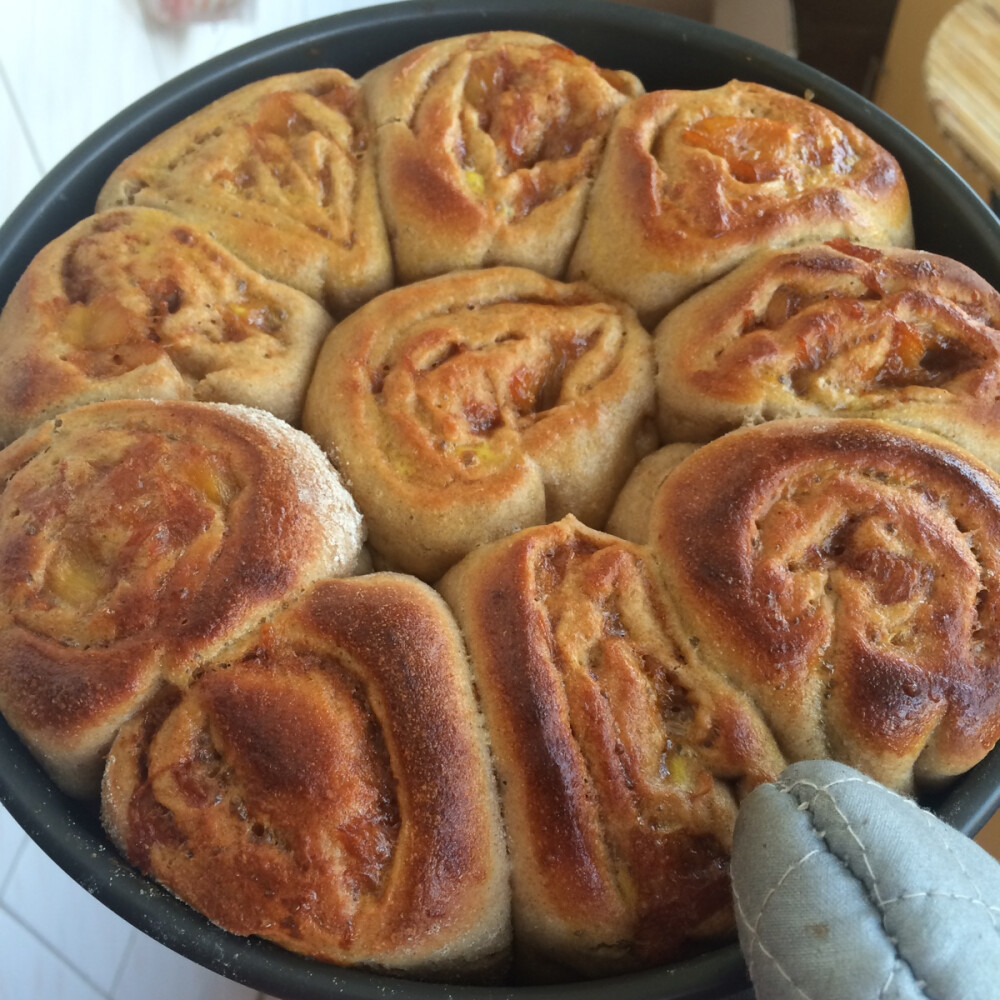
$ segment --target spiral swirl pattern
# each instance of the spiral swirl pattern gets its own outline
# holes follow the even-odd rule
[[[380,191],[399,277],[406,282],[456,269],[507,264],[530,267],[551,277],[561,277],[582,222],[586,203],[615,111],[643,89],[632,73],[608,71],[544,37],[520,32],[492,32],[437,41],[418,48],[371,71],[362,81],[377,130]]]
[[[874,249],[839,241],[784,251],[764,252],[679,306],[656,328],[660,427],[667,440],[706,440],[741,424],[783,417],[816,416],[869,416],[922,427],[950,438],[995,467],[1000,467],[1000,295],[971,270],[950,259],[923,252],[888,248]]]
[[[111,175],[98,195],[98,210],[127,205],[161,207],[209,230],[228,250],[261,273],[307,293],[336,314],[344,314],[392,284],[392,262],[377,194],[372,151],[372,131],[358,83],[338,69],[321,69],[272,77],[232,92],[161,134],[128,158]]]
[[[193,399],[258,406],[297,424],[315,356],[332,323],[326,311],[302,293],[266,279],[230,255],[205,232],[169,214],[151,209],[118,209],[87,218],[45,247],[33,260],[0,313],[0,441],[10,441],[29,428],[76,405],[113,398]]]
[[[643,321],[652,324],[690,292],[725,273],[757,249],[839,237],[873,244],[912,245],[913,236],[907,187],[896,160],[853,125],[809,101],[756,84],[736,81],[708,91],[660,91],[641,96],[625,107],[615,121],[592,196],[587,219],[567,272],[571,278],[587,280],[633,304]]]
[[[620,486],[637,458],[651,447],[652,372],[650,339],[627,306],[607,301],[587,286],[561,284],[521,269],[499,268],[432,279],[384,294],[342,323],[324,345],[304,410],[304,428],[335,456],[368,522],[370,543],[391,565],[433,580],[476,544],[572,511],[585,522],[601,525]]]
[[[758,703],[790,759],[834,757],[904,791],[963,772],[983,757],[1000,735],[1000,597],[996,585],[1000,564],[1000,480],[974,458],[938,437],[863,420],[813,421],[778,421],[727,435],[695,452],[666,477],[651,506],[651,541],[687,632],[698,640],[698,655],[742,688]]]
[[[182,682],[196,661],[246,629],[315,578],[352,571],[362,540],[359,514],[324,457],[306,437],[263,412],[219,405],[120,401],[79,408],[25,436],[0,453],[0,704],[6,717],[67,789],[79,793],[93,789],[103,753],[115,730],[152,692],[163,675]]]
[[[497,803],[462,646],[453,622],[437,595],[411,578],[379,574],[351,580],[326,581],[219,659],[206,664],[186,691],[171,690],[123,729],[111,750],[104,786],[104,821],[127,857],[217,923],[238,934],[263,936],[301,953],[333,962],[391,967],[434,978],[481,973],[503,958],[510,937],[508,874]]]
[[[681,640],[648,551],[587,528],[570,516],[555,524],[531,528],[472,553],[445,576],[439,585],[467,637],[500,778],[513,863],[515,927],[530,954],[594,975],[669,961],[731,929],[727,852],[739,797],[760,782],[777,776],[784,764],[760,718],[740,694],[698,664]]]

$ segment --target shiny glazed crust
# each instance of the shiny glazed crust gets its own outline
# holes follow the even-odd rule
[[[97,201],[98,209],[124,205],[146,205],[165,209],[210,230],[223,245],[263,274],[297,288],[323,303],[334,314],[346,313],[392,284],[392,264],[376,188],[371,131],[358,83],[338,69],[319,69],[269,78],[232,92],[161,134],[124,161],[106,182]]]
[[[658,410],[661,433],[667,441],[705,441],[742,424],[784,417],[867,416],[934,430],[968,449],[995,468],[1000,468],[1000,294],[974,272],[954,260],[919,251],[893,248],[878,249],[838,242],[759,254],[673,310],[656,329]]]
[[[205,668],[185,692],[171,691],[125,727],[112,747],[103,787],[103,819],[124,855],[221,926],[237,934],[262,936],[310,957],[439,978],[493,974],[502,969],[510,944],[509,875],[496,791],[462,643],[450,613],[436,593],[412,578],[380,573],[369,577],[320,583],[299,602]]]
[[[757,249],[842,237],[864,243],[911,245],[913,237],[908,191],[896,160],[853,125],[809,101],[754,83],[735,81],[708,91],[657,91],[628,103],[614,123],[568,274],[572,279],[585,279],[631,303],[645,322],[654,323],[689,293],[725,273]]]
[[[370,71],[362,80],[376,132],[380,194],[400,281],[410,281],[458,269],[505,264],[530,267],[551,277],[561,277],[581,226],[585,206],[614,113],[630,98],[642,93],[642,86],[632,74],[601,69],[587,59],[540,35],[508,31],[456,37],[426,44]]]
[[[590,976],[671,961],[732,932],[727,860],[738,799],[760,782],[774,779],[785,764],[757,713],[740,693],[698,664],[678,632],[648,551],[586,527],[570,516],[557,523],[531,528],[472,553],[444,576],[438,587],[454,610],[468,642],[500,781],[513,870],[515,941],[526,969],[552,964]]]
[[[372,547],[393,567],[433,580],[478,543],[572,512],[587,524],[602,525],[618,491],[637,459],[655,445],[651,420],[653,370],[650,338],[627,305],[608,301],[588,286],[561,284],[524,269],[500,268],[442,276],[386,293],[345,320],[323,346],[302,416],[304,428],[332,454],[367,520]]]
[[[1000,734],[1000,479],[976,459],[937,436],[870,420],[779,421],[731,433],[699,449],[665,478],[651,505],[650,540],[687,635],[698,641],[698,656],[747,692],[760,707],[789,759],[834,758],[849,764],[903,792],[959,774],[983,759]]]
[[[167,213],[149,209],[117,209],[87,218],[46,246],[28,266],[0,314],[0,442],[11,441],[25,430],[75,405],[115,398],[193,399],[258,406],[291,423],[297,423],[316,355],[333,322],[321,306],[294,289],[268,280],[226,252],[206,232]]]
[[[352,572],[361,546],[360,515],[319,449],[305,436],[262,411],[220,404],[114,401],[76,409],[26,435],[0,454],[0,710],[63,789],[75,795],[94,794],[104,753],[118,727],[153,693],[163,676],[182,684],[197,660],[239,635],[316,578]]]

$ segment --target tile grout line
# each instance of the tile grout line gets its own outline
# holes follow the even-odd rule
[[[57,950],[30,924],[23,919],[20,914],[0,900],[0,909],[18,924],[23,930],[34,938],[45,950],[59,961],[99,996],[110,1000],[109,994],[80,969],[64,954]]]
[[[143,933],[132,927],[132,929],[127,943],[109,989],[106,994],[112,1000],[116,995],[128,961],[135,948],[138,934]]]
[[[0,883],[0,906],[3,906],[3,897],[7,890],[22,856],[26,849],[30,838],[27,833],[23,833],[22,839],[15,850],[9,869],[4,878]]]
[[[0,62],[0,82],[7,94],[15,115],[28,147],[33,161],[40,174],[43,175],[47,172],[16,95],[6,70],[1,60]]]

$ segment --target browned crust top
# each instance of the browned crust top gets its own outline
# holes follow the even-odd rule
[[[621,967],[650,964],[683,955],[710,921],[726,922],[728,911],[727,857],[736,797],[783,766],[753,709],[722,681],[705,676],[677,641],[666,602],[647,552],[636,546],[585,528],[570,517],[556,524],[530,529],[469,556],[440,583],[467,635],[502,783],[515,875],[515,907],[526,924],[561,924],[564,950],[576,934],[579,949],[611,946]],[[587,955],[578,953],[568,960],[586,966]]]
[[[680,385],[708,401],[756,406],[779,406],[782,398],[847,413],[909,403],[933,402],[944,396],[964,400],[970,412],[988,422],[1000,387],[1000,295],[971,270],[950,259],[914,250],[864,247],[841,241],[762,254],[681,307],[657,329],[657,348],[665,385]]]
[[[959,772],[981,757],[1000,735],[1000,598],[993,583],[1000,565],[1000,482],[987,468],[938,437],[859,420],[781,421],[728,435],[696,452],[665,480],[653,505],[652,536],[686,623],[722,668],[758,700],[785,744],[796,741],[795,725],[819,713],[828,751],[854,744],[872,756],[913,763],[933,738],[939,775]],[[899,780],[896,764],[886,764],[891,781]]]
[[[316,576],[349,571],[360,546],[360,518],[324,457],[306,437],[260,411],[200,404],[117,401],[77,409],[29,434],[0,454],[0,628],[13,649],[33,649],[32,655],[2,657],[4,710],[17,719],[26,711],[33,725],[57,730],[73,721],[59,708],[64,693],[83,685],[91,692],[86,714],[98,717],[115,706],[133,682],[116,664],[120,657],[154,658],[162,670],[185,673],[194,657],[239,633]],[[35,693],[19,707],[16,691]]]
[[[722,245],[766,244],[774,234],[836,219],[889,233],[901,233],[909,227],[909,200],[905,181],[896,159],[853,125],[810,101],[757,84],[734,81],[724,87],[702,92],[660,91],[639,97],[624,109],[608,141],[619,161],[614,181],[648,245],[660,253],[681,258],[717,253]]]
[[[435,594],[411,579],[382,574],[357,580],[327,581],[244,643],[236,656],[209,663],[184,695],[170,695],[125,730],[113,750],[105,790],[105,814],[131,859],[227,929],[237,933],[263,935],[303,953],[336,961],[423,963],[491,923],[487,944],[502,947],[506,881],[496,807],[460,642],[450,617]]]

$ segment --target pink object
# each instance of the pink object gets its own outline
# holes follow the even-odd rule
[[[177,25],[200,21],[220,20],[233,16],[246,4],[246,0],[140,0],[146,14],[155,21],[167,25]]]

